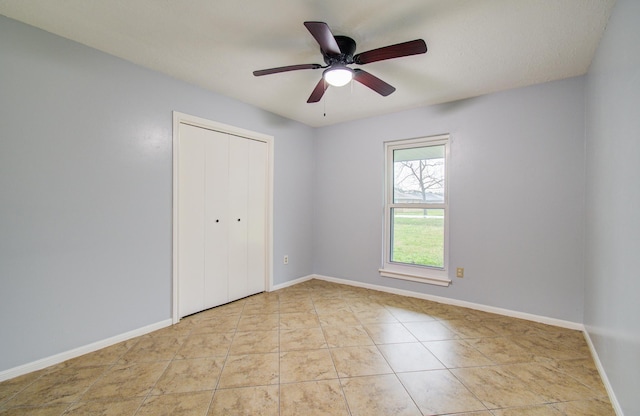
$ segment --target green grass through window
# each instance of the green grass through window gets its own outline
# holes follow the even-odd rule
[[[394,215],[394,229],[392,255],[392,261],[396,262],[421,265],[435,267],[444,267],[444,218],[435,218],[429,216],[432,214],[442,214],[442,210],[429,210],[428,217],[414,215],[410,215],[418,211],[422,214],[423,210],[412,210],[412,212],[399,212]]]

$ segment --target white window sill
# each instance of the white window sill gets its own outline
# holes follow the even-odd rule
[[[451,280],[447,278],[419,274],[405,271],[397,271],[386,269],[379,269],[380,276],[386,277],[417,282],[435,285],[440,286],[447,287],[451,284]]]

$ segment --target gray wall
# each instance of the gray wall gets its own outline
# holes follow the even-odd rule
[[[167,319],[171,317],[172,141],[172,111],[175,110],[275,136],[274,259],[275,284],[312,273],[311,231],[313,156],[313,129],[142,68],[124,61],[0,16],[0,371],[14,367]],[[290,255],[290,265],[282,266],[282,254]]]
[[[457,299],[576,322],[582,322],[583,306],[584,91],[584,78],[574,78],[442,105],[429,107],[319,129],[315,145],[317,167],[315,205],[314,271],[319,274]],[[380,277],[378,271],[382,255],[383,165],[383,141],[451,133],[450,204],[450,266],[465,268],[465,279],[454,279],[453,285],[447,288]]]
[[[607,29],[588,74],[587,91],[587,146],[585,311],[584,322],[625,415],[640,415],[640,282],[640,48],[640,2],[633,0],[619,0],[613,10]]]

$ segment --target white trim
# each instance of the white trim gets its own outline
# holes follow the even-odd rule
[[[178,274],[178,261],[177,257],[178,249],[177,239],[178,231],[178,172],[179,148],[178,143],[181,114],[174,111],[173,116],[172,149],[172,305],[172,321],[174,324],[179,322],[178,309],[178,282],[177,278]]]
[[[118,343],[124,341],[170,326],[172,322],[171,318],[156,323],[105,339],[67,351],[51,356],[0,372],[0,382],[51,366],[61,363],[65,361]]]
[[[273,137],[269,135],[268,146],[268,165],[267,194],[267,249],[266,264],[267,280],[266,291],[271,291],[273,286],[273,280],[274,276],[273,269],[273,261],[274,221],[273,217],[274,209],[274,188],[275,150],[275,141]]]
[[[417,282],[431,284],[440,286],[447,287],[451,284],[451,279],[445,279],[433,276],[421,276],[414,274],[403,273],[394,271],[393,270],[379,269],[380,276],[386,277]]]
[[[176,123],[181,123],[229,134],[236,136],[268,142],[273,141],[273,136],[245,129],[195,116],[183,113],[177,111],[173,111],[174,128]]]
[[[517,311],[460,300],[432,295],[406,290],[338,278],[320,275],[312,275],[312,278],[342,284],[370,289],[390,293],[427,300],[450,305],[464,307],[477,310],[531,321],[569,329],[584,331],[584,326],[579,323],[568,321]]]
[[[180,124],[186,124],[245,138],[265,142],[268,148],[267,209],[266,217],[267,229],[266,243],[265,288],[268,292],[272,290],[273,282],[273,224],[274,156],[274,137],[272,136],[186,114],[174,110],[173,115],[173,138],[172,142],[173,150],[173,192],[172,196],[173,208],[172,229],[173,233],[172,238],[172,317],[173,323],[179,322],[178,309],[178,260],[177,256],[178,250],[177,244],[178,226],[178,190],[179,130]]]
[[[588,331],[587,331],[585,327],[584,334],[585,338],[589,348],[596,367],[604,385],[609,397],[609,399],[615,412],[617,416],[624,416],[623,411],[619,403],[599,357]]]
[[[308,275],[296,279],[279,284],[272,287],[270,291],[274,291],[286,288],[301,283],[311,280],[317,277],[314,275]]]

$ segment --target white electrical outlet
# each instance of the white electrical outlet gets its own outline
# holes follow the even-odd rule
[[[284,265],[288,264],[289,261],[288,256],[289,255],[285,255],[283,259],[283,264],[286,264]]]

